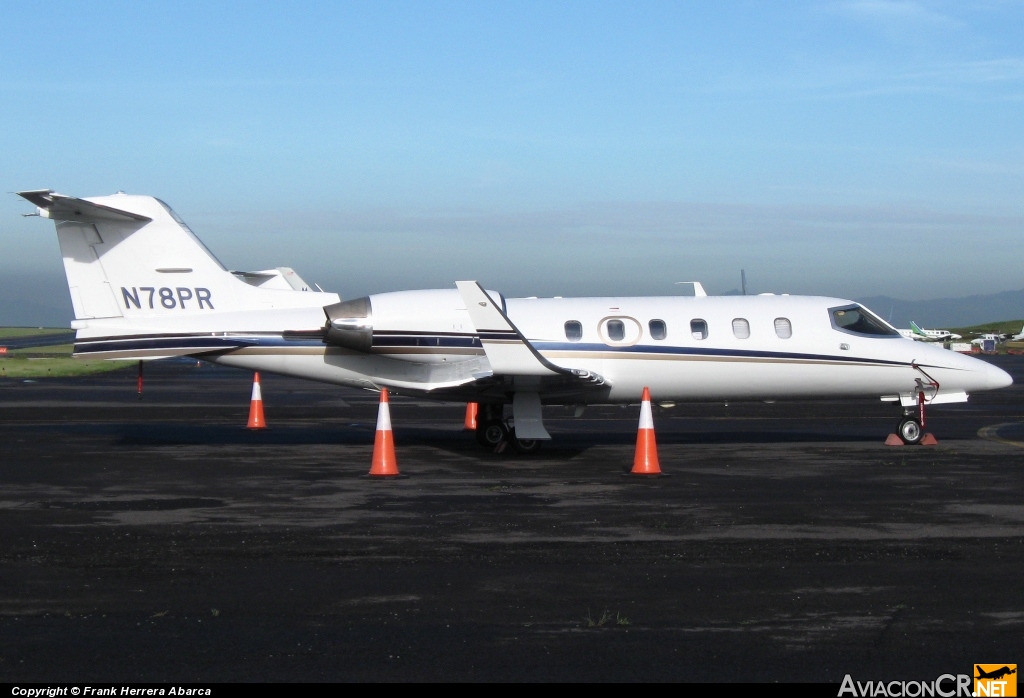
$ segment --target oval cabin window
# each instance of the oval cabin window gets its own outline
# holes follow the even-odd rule
[[[694,339],[701,340],[708,338],[708,327],[706,321],[702,319],[695,319],[690,321],[691,334]]]
[[[643,325],[637,320],[631,317],[621,316],[604,317],[598,324],[597,329],[598,335],[603,342],[609,346],[618,347],[632,346],[643,338]]]
[[[664,340],[667,336],[667,327],[664,320],[654,319],[649,322],[649,329],[652,339],[657,340]]]
[[[579,342],[582,338],[582,324],[578,321],[567,321],[564,325],[566,339],[573,342]]]
[[[792,327],[789,319],[780,317],[775,319],[774,324],[776,333],[779,338],[788,339],[792,337]]]
[[[625,324],[620,320],[614,319],[608,321],[606,325],[607,334],[609,339],[614,342],[622,342],[625,338]]]
[[[748,320],[741,318],[736,318],[732,321],[732,325],[734,336],[739,339],[746,339],[750,337],[750,328]]]

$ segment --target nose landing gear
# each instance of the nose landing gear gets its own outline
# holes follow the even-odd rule
[[[905,415],[900,421],[897,428],[897,434],[904,444],[911,445],[915,445],[920,443],[924,435],[922,424],[912,415]]]
[[[927,402],[925,388],[934,389],[933,398],[938,394],[939,384],[919,366],[915,362],[911,365],[928,379],[927,385],[919,377],[916,381],[917,385],[917,392],[916,411],[910,406],[905,407],[903,416],[898,424],[896,435],[899,441],[894,440],[892,436],[886,443],[890,445],[900,445],[900,441],[905,445],[934,445],[938,441],[930,434],[926,434],[924,430],[926,423],[925,407]]]

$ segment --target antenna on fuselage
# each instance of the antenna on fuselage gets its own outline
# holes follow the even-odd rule
[[[741,283],[742,295],[747,295],[746,281],[745,274],[745,270],[741,268]]]

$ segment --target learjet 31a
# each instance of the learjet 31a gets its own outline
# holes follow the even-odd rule
[[[458,281],[449,289],[399,291],[343,301],[336,294],[313,290],[288,268],[241,273],[227,270],[168,206],[154,197],[122,194],[80,199],[42,190],[19,193],[55,224],[74,309],[75,356],[119,360],[149,360],[186,355],[223,365],[282,374],[357,388],[480,404],[477,437],[487,446],[506,442],[528,452],[550,437],[543,424],[542,405],[637,404],[646,385],[657,402],[859,398],[874,397],[900,404],[904,412],[896,433],[908,444],[921,440],[923,405],[964,402],[971,392],[1009,386],[1009,374],[981,360],[902,338],[898,331],[859,303],[836,298],[778,295],[711,297],[697,283],[695,297],[507,298],[472,281]]]

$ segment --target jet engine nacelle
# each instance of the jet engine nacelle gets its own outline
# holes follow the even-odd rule
[[[323,333],[323,341],[329,345],[363,353],[383,354],[398,360],[420,363],[427,362],[449,362],[455,358],[482,353],[473,324],[458,290],[453,288],[382,293],[330,305],[323,307],[327,320]],[[491,297],[505,307],[504,297],[494,291],[488,291]],[[451,352],[440,351],[445,347],[452,348]]]
[[[327,318],[324,335],[324,341],[329,344],[361,352],[370,353],[373,341],[372,303],[369,297],[363,297],[326,306],[323,308]]]

